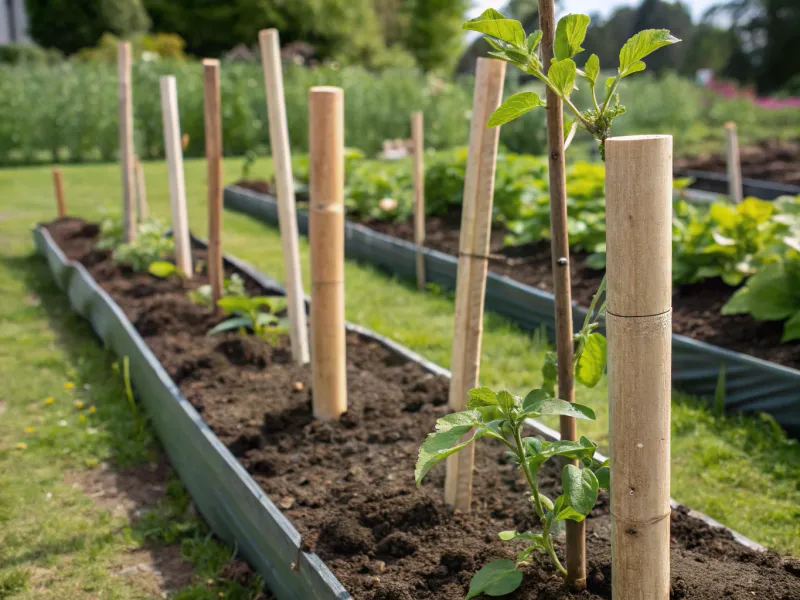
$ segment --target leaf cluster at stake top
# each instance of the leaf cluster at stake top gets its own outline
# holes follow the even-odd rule
[[[560,19],[557,25],[554,43],[554,58],[550,66],[544,65],[538,50],[543,33],[537,30],[526,36],[521,23],[506,17],[494,9],[488,9],[479,16],[462,24],[463,29],[480,32],[493,49],[489,54],[494,57],[513,64],[526,73],[539,79],[553,91],[575,115],[575,123],[590,133],[602,144],[609,135],[612,120],[626,110],[620,103],[616,88],[622,78],[644,70],[646,66],[642,59],[659,48],[681,41],[664,29],[643,30],[629,39],[620,50],[617,75],[608,79],[604,87],[602,104],[598,102],[595,89],[600,70],[599,57],[592,53],[581,71],[572,58],[584,50],[582,46],[590,23],[590,17],[582,14],[569,14]],[[510,97],[491,115],[488,126],[495,127],[504,124],[544,104],[534,92],[524,92]],[[586,78],[591,89],[593,106],[581,112],[569,99],[579,77]]]

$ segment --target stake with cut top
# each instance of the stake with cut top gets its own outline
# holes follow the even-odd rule
[[[293,357],[298,364],[306,364],[309,360],[308,332],[298,246],[298,232],[296,218],[296,204],[286,112],[282,69],[280,55],[279,33],[275,28],[260,31],[259,36],[268,112],[270,142],[276,182],[279,224],[283,254],[291,344]]]
[[[135,159],[136,189],[136,200],[137,218],[140,223],[146,220],[149,216],[149,207],[147,199],[146,182],[143,166],[138,156]]]
[[[423,113],[418,111],[411,114],[412,153],[414,201],[413,205],[414,215],[414,234],[416,254],[416,265],[417,285],[420,290],[425,289],[426,280],[424,256],[425,228],[424,172],[424,118]]]
[[[634,136],[606,139],[607,279],[608,382],[610,417],[610,450],[612,537],[612,597],[630,600],[667,600],[670,596],[670,445],[671,343],[672,136]]]
[[[726,153],[728,184],[731,201],[735,204],[741,203],[743,199],[743,191],[740,156],[737,131],[736,122],[729,121],[724,124],[726,136]]]
[[[133,117],[131,65],[132,65],[131,46],[130,42],[119,42],[117,51],[119,99],[119,134],[120,156],[123,196],[123,237],[126,242],[132,241],[136,236],[136,224],[134,200],[135,196]]]
[[[468,391],[478,386],[486,274],[487,276],[495,170],[500,128],[487,128],[488,117],[501,105],[506,63],[494,59],[478,58],[474,91],[472,115],[464,188],[456,290],[454,335],[451,358],[452,377],[449,392],[449,407],[455,412],[465,410],[468,398]],[[445,485],[445,502],[463,512],[469,512],[471,508],[474,444],[448,458]]]
[[[203,62],[204,76],[204,100],[205,146],[207,165],[208,209],[208,272],[212,293],[212,310],[219,311],[217,303],[222,296],[223,290],[222,233],[222,141],[219,60],[206,58]]]
[[[66,217],[66,207],[63,188],[62,176],[60,170],[54,168],[52,172],[57,208],[57,214],[58,218]]]
[[[193,274],[187,213],[185,184],[176,81],[175,76],[161,76],[160,81],[160,87],[165,150],[167,159],[173,236],[175,243],[176,265],[183,273],[186,278],[191,278]]]
[[[311,349],[314,416],[319,419],[335,419],[347,410],[346,367],[346,346],[344,308],[344,97],[342,89],[334,87],[312,87],[309,93],[309,189],[310,195],[309,228],[311,272]]]

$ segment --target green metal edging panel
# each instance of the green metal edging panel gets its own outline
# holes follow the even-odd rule
[[[672,375],[675,387],[693,395],[710,396],[714,394],[721,368],[726,370],[726,408],[733,411],[770,413],[792,436],[800,437],[800,371],[675,334],[672,339],[673,368]],[[552,339],[555,327],[553,295],[503,276],[489,272],[485,292],[486,308],[503,316],[527,331],[535,331],[544,328]],[[415,249],[413,244],[371,230],[361,225],[345,221],[345,250],[348,257],[376,266],[394,275],[410,280],[416,277]],[[273,224],[278,222],[277,204],[273,197],[230,185],[224,192],[225,207]],[[425,268],[428,281],[449,289],[455,289],[457,262],[455,257],[425,248]],[[299,232],[308,235],[308,213],[298,209],[297,216]],[[576,325],[582,323],[586,310],[573,304],[573,319]]]

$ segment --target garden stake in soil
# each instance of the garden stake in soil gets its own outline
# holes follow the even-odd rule
[[[136,191],[136,198],[137,220],[139,223],[143,222],[149,218],[149,207],[147,199],[146,184],[145,176],[143,166],[138,156],[135,159]]]
[[[186,203],[185,181],[178,106],[176,81],[174,76],[162,76],[160,80],[161,101],[165,151],[167,159],[173,236],[175,243],[176,265],[182,272],[186,278],[191,278],[193,273]]]
[[[308,332],[298,246],[298,231],[296,217],[296,204],[286,112],[278,30],[270,28],[259,33],[269,124],[270,146],[273,159],[284,266],[292,354],[298,364],[309,363]]]
[[[342,89],[334,87],[312,87],[309,92],[309,189],[311,202],[309,213],[309,228],[311,275],[311,342],[313,413],[315,418],[326,420],[336,418],[347,410],[346,363],[346,344],[344,308],[344,98]]]
[[[133,113],[131,67],[131,44],[127,42],[119,42],[117,49],[119,100],[119,134],[120,156],[123,196],[123,238],[125,242],[131,242],[136,236],[136,225],[134,201],[135,194],[133,122]]]
[[[606,143],[607,253],[608,307],[607,311],[610,430],[612,545],[612,597],[628,600],[667,600],[670,596],[670,438],[671,344],[672,136],[634,136],[607,139]]]
[[[212,293],[212,310],[219,311],[217,304],[223,293],[223,271],[221,242],[222,214],[222,136],[220,106],[220,93],[219,60],[206,58],[203,62],[204,74],[204,100],[205,146],[207,165],[208,205],[208,272]]]
[[[411,131],[413,151],[412,161],[413,171],[414,201],[413,207],[414,211],[414,235],[416,251],[416,271],[418,288],[424,291],[426,282],[424,256],[425,228],[424,174],[424,114],[419,111],[411,114]]]
[[[66,216],[66,207],[63,189],[63,185],[61,173],[59,169],[53,169],[52,172],[57,208],[57,216],[60,218]]]
[[[742,202],[743,198],[743,190],[741,174],[741,165],[736,122],[729,121],[724,124],[726,139],[726,157],[729,195],[733,204],[738,204]]]
[[[465,176],[455,306],[454,336],[451,357],[452,378],[449,390],[449,407],[456,412],[466,409],[469,391],[478,385],[485,290],[488,262],[495,170],[500,128],[487,128],[486,124],[490,115],[501,105],[506,63],[492,59],[478,58],[477,64],[468,155]],[[463,512],[469,512],[471,508],[474,444],[467,449],[448,458],[445,485],[445,502]]]
[[[555,306],[556,347],[558,367],[558,398],[571,402],[575,402],[573,359],[574,352],[571,295],[570,257],[567,220],[567,207],[564,144],[564,123],[562,99],[548,87],[546,93],[546,112],[550,198],[551,244],[553,283]],[[567,521],[566,526],[567,533],[566,550],[567,583],[574,589],[583,589],[586,585],[585,522]],[[541,50],[543,62],[546,68],[553,61],[556,29],[554,0],[539,0],[540,27],[542,32]],[[573,441],[578,440],[576,418],[561,415],[560,420],[560,439]]]

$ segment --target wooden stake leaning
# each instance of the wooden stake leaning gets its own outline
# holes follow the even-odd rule
[[[334,419],[347,410],[346,367],[346,348],[344,306],[344,99],[343,89],[332,87],[312,87],[309,93],[309,117],[310,195],[309,226],[311,277],[311,344],[313,407],[314,416],[319,419]]]
[[[298,231],[296,219],[296,204],[285,103],[282,69],[280,55],[279,33],[275,28],[260,31],[259,36],[268,112],[270,140],[277,188],[277,198],[286,287],[292,354],[298,365],[309,362],[308,332],[298,246]]]
[[[204,73],[204,100],[205,146],[207,165],[208,207],[208,272],[212,293],[212,310],[218,311],[217,303],[223,294],[222,231],[222,138],[220,96],[219,61],[215,59],[204,59],[203,63]]]
[[[54,168],[52,172],[57,208],[57,217],[61,218],[66,216],[66,207],[64,195],[62,178],[60,170]]]
[[[726,153],[728,184],[731,201],[735,204],[741,203],[743,199],[743,192],[740,156],[737,131],[736,123],[731,121],[725,123],[726,139]]]
[[[411,132],[413,148],[412,159],[413,163],[414,213],[414,236],[416,251],[416,265],[417,285],[420,290],[424,290],[426,282],[424,255],[425,229],[424,173],[424,117],[422,112],[414,112],[411,116]]]
[[[449,392],[449,406],[454,412],[466,409],[468,391],[477,386],[479,373],[485,286],[488,262],[495,170],[500,128],[487,128],[488,118],[501,104],[506,62],[478,57],[464,189],[456,291],[454,335],[451,360],[452,377]],[[448,458],[445,486],[445,502],[463,512],[469,512],[471,508],[474,443],[467,448]]]
[[[129,42],[119,42],[117,55],[118,65],[119,111],[119,136],[123,197],[123,233],[124,241],[128,242],[136,238],[136,225],[134,201],[135,196],[134,171],[133,109],[132,98],[131,69],[132,60],[131,55],[131,46]]]
[[[628,600],[667,600],[670,595],[670,414],[671,388],[671,308],[672,136],[634,136],[607,139],[606,143],[608,384],[610,412],[610,427],[612,546],[612,597]]]
[[[138,157],[135,157],[136,192],[136,203],[137,221],[140,223],[146,220],[149,216],[149,207],[147,199],[146,184],[145,176],[142,163]]]
[[[167,157],[173,237],[175,242],[176,256],[176,265],[184,274],[187,279],[192,278],[193,274],[187,213],[184,171],[177,94],[176,80],[174,76],[162,76],[160,80],[161,101],[165,151]]]

